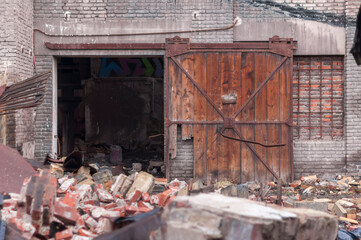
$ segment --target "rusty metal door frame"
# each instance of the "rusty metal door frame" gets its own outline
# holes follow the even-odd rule
[[[246,145],[276,179],[279,179],[279,177],[258,153],[252,145],[243,137],[242,133],[235,128],[235,124],[285,124],[291,128],[291,137],[289,138],[290,150],[291,177],[293,181],[293,156],[292,147],[293,143],[292,132],[292,104],[290,104],[290,110],[289,119],[286,121],[236,121],[236,118],[249,103],[254,99],[257,94],[267,83],[286,61],[289,57],[292,61],[293,52],[295,45],[292,39],[281,38],[275,36],[269,39],[269,42],[254,42],[215,44],[210,43],[200,44],[191,44],[188,38],[175,37],[166,39],[165,50],[165,92],[165,133],[164,138],[165,150],[166,176],[169,180],[169,127],[174,124],[199,124],[204,125],[223,124],[221,135],[227,129],[233,130],[239,138],[239,140],[244,142]],[[226,117],[223,113],[216,105],[207,94],[198,84],[182,65],[175,57],[183,54],[195,52],[248,52],[275,53],[284,57],[273,70],[257,88],[240,108],[234,113],[232,117]],[[168,90],[169,88],[168,61],[173,61],[181,71],[194,86],[221,117],[224,121],[178,121],[169,119],[169,101]]]

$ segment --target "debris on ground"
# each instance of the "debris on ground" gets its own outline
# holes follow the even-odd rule
[[[174,236],[182,236],[182,239],[240,239],[240,235],[243,240],[260,239],[336,239],[338,228],[338,220],[329,214],[307,209],[285,208],[267,205],[262,202],[251,201],[247,199],[226,197],[218,194],[200,194],[196,196],[187,196],[177,197],[164,211],[162,215],[162,224],[158,230],[152,232],[151,239],[155,240],[166,239],[181,239]]]
[[[34,237],[42,239],[46,238],[65,239],[91,239],[101,234],[112,231],[119,225],[120,219],[126,222],[129,217],[150,212],[155,209],[166,207],[177,194],[188,191],[188,185],[185,181],[174,180],[168,183],[166,180],[154,178],[151,174],[140,171],[127,176],[123,174],[114,177],[109,169],[101,167],[96,170],[90,166],[82,166],[74,173],[66,172],[60,165],[52,164],[49,170],[41,170],[40,173],[25,179],[20,194],[12,194],[6,195],[8,199],[3,200],[2,218],[7,224],[6,236],[20,236],[24,239],[30,239]],[[157,181],[162,183],[163,192],[154,192]],[[77,164],[70,164],[70,165],[74,167]]]
[[[190,239],[194,237],[204,238],[221,238],[226,237],[230,239],[240,233],[239,226],[247,222],[246,233],[265,234],[258,229],[265,227],[267,221],[274,221],[276,227],[280,221],[290,224],[289,228],[280,228],[276,232],[292,237],[304,236],[308,239],[335,237],[338,233],[339,239],[355,236],[361,232],[361,197],[361,182],[359,177],[337,176],[332,180],[321,180],[315,175],[305,176],[288,184],[273,182],[248,182],[244,184],[237,184],[227,181],[221,181],[214,184],[204,182],[200,179],[191,179],[186,182],[175,179],[169,183],[167,179],[156,177],[160,173],[153,169],[165,166],[157,161],[151,161],[145,170],[142,164],[134,163],[127,168],[123,163],[116,166],[85,162],[83,152],[75,151],[69,155],[60,159],[48,159],[48,169],[39,169],[37,174],[28,175],[23,182],[20,193],[3,193],[0,229],[0,233],[10,238],[29,239],[33,238],[48,239],[92,239],[108,232],[113,238],[117,233],[144,236],[152,232],[153,239],[166,238],[177,232],[188,235]],[[110,152],[114,164],[121,158],[120,148],[112,147]],[[144,224],[146,230],[133,234],[131,224]],[[154,231],[163,222],[167,222],[164,232]],[[324,227],[319,232],[316,225],[310,223],[316,221]],[[247,206],[241,211],[232,203]],[[219,230],[219,221],[228,223]],[[183,224],[182,216],[190,221]],[[226,220],[222,212],[227,213]],[[165,206],[165,212],[160,215]]]

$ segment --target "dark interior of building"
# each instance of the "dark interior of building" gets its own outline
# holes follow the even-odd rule
[[[164,148],[163,143],[164,92],[163,87],[163,57],[147,57],[131,58],[127,57],[111,58],[58,58],[58,132],[59,152],[61,156],[66,156],[75,150],[84,152],[85,161],[103,164],[116,164],[121,163],[128,165],[135,163],[147,163],[151,161],[163,161]],[[119,153],[114,156],[114,152]],[[143,168],[148,165],[143,164]]]

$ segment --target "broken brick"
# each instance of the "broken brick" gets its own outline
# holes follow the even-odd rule
[[[55,204],[55,211],[54,215],[59,218],[59,219],[65,223],[72,225],[74,225],[80,216],[76,208],[70,206],[60,201],[57,201]]]
[[[142,193],[142,200],[146,202],[149,202],[150,200],[150,195],[147,193]]]
[[[122,174],[120,174],[116,179],[115,183],[114,183],[110,189],[110,191],[114,194],[118,194],[121,189],[121,188],[123,185],[127,177],[126,175]]]
[[[142,194],[143,193],[139,190],[136,190],[128,196],[128,199],[130,203],[136,202],[141,198]]]
[[[66,193],[70,188],[71,186],[75,185],[76,181],[76,179],[75,178],[71,178],[69,179],[68,179],[62,184],[61,185],[57,191],[58,194]]]
[[[66,229],[66,230],[59,232],[58,231],[55,235],[55,240],[68,240],[72,239],[73,235],[72,230],[70,229]]]
[[[84,221],[86,225],[89,229],[93,230],[98,226],[98,222],[93,218],[89,215],[87,214],[82,215],[81,217]]]
[[[114,201],[114,197],[106,190],[99,187],[97,187],[96,190],[97,195],[100,201],[103,202],[109,203],[110,202]]]
[[[80,236],[92,237],[93,238],[97,237],[97,235],[90,231],[83,229],[79,229],[78,231]]]
[[[106,205],[105,204],[104,209],[109,209],[114,208],[118,206],[116,203],[111,203]]]
[[[110,220],[106,218],[101,218],[98,223],[98,227],[95,230],[95,232],[99,234],[99,233],[103,233],[110,232],[112,229],[112,225]]]

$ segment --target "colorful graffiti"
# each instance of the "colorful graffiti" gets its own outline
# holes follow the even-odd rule
[[[99,77],[121,77],[127,76],[150,77],[163,77],[164,69],[163,58],[159,57],[155,57],[153,58],[102,58],[101,61],[100,68],[98,74]]]

